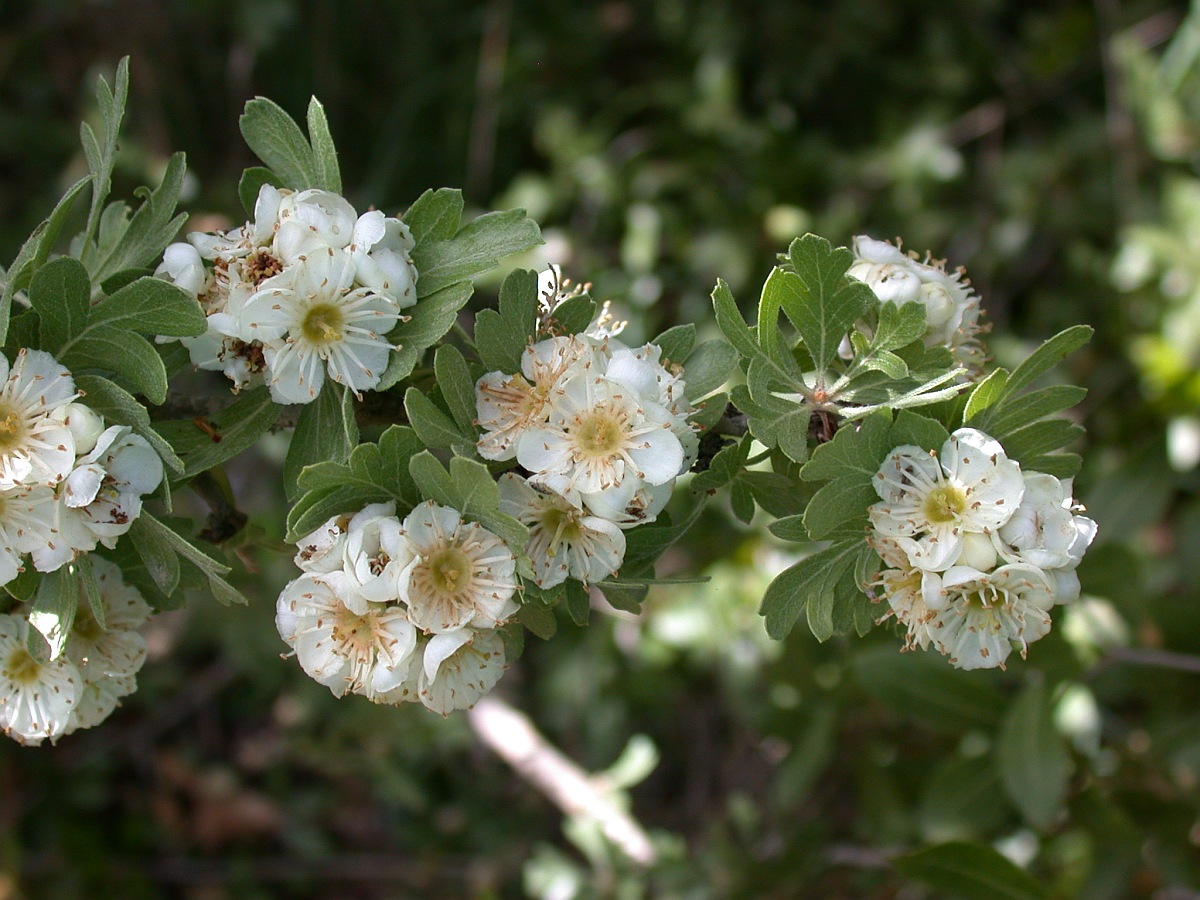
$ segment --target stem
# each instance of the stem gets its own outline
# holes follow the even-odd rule
[[[636,863],[644,867],[652,866],[657,861],[657,853],[644,829],[611,797],[599,788],[594,778],[564,755],[541,735],[526,716],[498,699],[485,697],[467,714],[470,725],[481,740],[507,762],[523,778],[537,788],[567,815],[580,817],[595,822],[606,837]]]

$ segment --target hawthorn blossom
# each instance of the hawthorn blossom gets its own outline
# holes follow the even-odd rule
[[[561,584],[569,577],[586,584],[600,581],[616,572],[625,556],[626,539],[620,528],[611,522],[578,509],[557,494],[537,490],[514,473],[507,473],[499,479],[501,511],[516,518],[530,528],[530,539],[526,549],[533,566],[536,584],[545,589]]]
[[[463,521],[457,510],[426,502],[416,507],[402,523],[412,558],[403,566],[399,586],[400,597],[406,603],[411,622],[422,631],[439,634],[461,630],[468,626],[493,628],[506,621],[518,608],[514,598],[517,585],[515,556],[502,539],[475,523]]]
[[[110,549],[114,548],[119,537],[127,532],[141,512],[143,496],[157,490],[165,475],[160,458],[147,441],[127,426],[114,425],[102,431],[90,452],[79,458],[63,484],[61,496],[64,508],[60,512],[62,530],[73,548],[84,551],[94,549],[98,542]]]
[[[327,248],[315,250],[301,264],[289,270],[290,280],[281,275],[248,299],[241,313],[244,337],[261,342],[272,396],[279,403],[307,403],[315,399],[327,377],[350,388],[357,395],[378,385],[393,349],[385,336],[400,319],[399,309],[389,299],[367,288],[353,288],[354,268],[350,256],[343,251]]]
[[[125,581],[118,566],[94,554],[90,559],[102,608],[103,625],[96,618],[88,602],[79,602],[65,649],[66,654],[84,676],[85,681],[94,681],[107,676],[134,676],[146,659],[147,646],[145,639],[138,630],[145,624],[152,611],[137,589]]]
[[[931,622],[930,628],[939,651],[948,656],[952,665],[964,669],[1003,667],[1014,645],[1019,645],[1024,658],[1028,644],[1039,639],[1050,631],[1051,621],[1048,610],[1055,604],[1054,588],[1044,572],[1035,566],[1020,563],[1002,566],[987,574],[967,566],[955,566],[942,573],[928,573],[936,586],[926,594],[937,594],[945,606]]]
[[[975,541],[968,543],[964,536],[971,532],[989,534],[1007,523],[1020,504],[1025,488],[1019,466],[1007,458],[1000,443],[973,428],[955,430],[936,456],[912,444],[898,447],[889,454],[872,480],[881,501],[868,509],[872,525],[879,535],[893,539],[907,554],[913,565],[926,570],[942,571],[959,562],[964,550],[980,551]]]
[[[619,488],[629,481],[661,486],[681,473],[685,457],[682,445],[672,429],[673,416],[658,404],[639,401],[629,388],[601,376],[569,379],[554,396],[546,423],[525,429],[517,443],[517,458],[521,465],[534,474],[530,481],[564,496],[573,506],[582,507],[583,496]]]
[[[947,346],[952,350],[957,361],[970,370],[978,370],[983,363],[984,353],[978,337],[985,329],[979,323],[981,311],[979,298],[972,290],[963,270],[947,272],[944,261],[934,261],[927,255],[925,262],[920,262],[915,254],[906,254],[897,246],[861,235],[853,239],[853,249],[856,259],[847,274],[871,287],[881,303],[892,302],[898,306],[915,301],[924,308],[927,327],[925,341],[926,347]]]
[[[404,567],[412,562],[413,554],[395,513],[395,502],[370,504],[349,520],[342,552],[342,570],[329,575],[330,580],[346,577],[350,588],[340,593],[344,602],[356,613],[365,614],[368,603],[398,602],[400,581]]]
[[[293,648],[293,652],[306,674],[327,687],[338,698],[348,692],[362,694],[370,698],[394,689],[407,676],[406,662],[416,644],[416,632],[404,608],[398,605],[365,604],[366,613],[356,613],[351,607],[364,609],[364,604],[346,597],[321,576],[303,575],[286,586],[277,601],[276,624],[281,637]]]
[[[494,630],[463,629],[456,632],[431,636],[426,647],[418,675],[417,691],[420,700],[425,707],[444,716],[457,709],[469,709],[498,682],[506,666],[505,648],[501,636]]]
[[[0,356],[0,489],[24,483],[55,485],[65,477],[75,460],[74,436],[65,422],[64,408],[78,396],[71,374],[49,354],[42,351],[21,349],[11,367],[6,357]]]
[[[43,485],[26,485],[0,491],[0,585],[9,583],[23,570],[22,560],[25,553],[31,553],[35,568],[42,572],[51,572],[75,558],[75,551],[59,529],[59,508],[53,489]]]
[[[54,740],[66,731],[71,715],[81,697],[82,679],[75,665],[62,655],[51,661],[39,661],[29,652],[26,642],[30,625],[25,619],[15,615],[0,615],[0,730],[24,745],[38,745],[48,738]]]

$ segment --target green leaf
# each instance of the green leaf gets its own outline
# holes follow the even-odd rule
[[[928,841],[946,841],[989,834],[1002,825],[1012,812],[1000,783],[993,758],[989,755],[965,758],[955,756],[936,765],[924,787],[919,812],[921,831]]]
[[[813,492],[809,486],[789,477],[771,472],[743,471],[737,479],[750,490],[759,506],[767,513],[774,516],[789,516],[804,509]]]
[[[847,570],[852,570],[863,543],[861,538],[835,544],[797,563],[780,573],[767,588],[758,613],[764,616],[767,632],[774,639],[781,640],[791,632],[802,612],[806,612],[810,626],[818,640],[823,641],[832,636],[832,607],[835,597],[835,586]]]
[[[75,565],[69,563],[52,572],[42,574],[33,603],[29,610],[29,624],[41,633],[50,649],[50,660],[60,656],[70,635],[77,610],[81,587]]]
[[[400,324],[389,335],[389,339],[400,346],[400,350],[392,354],[387,367],[375,391],[383,391],[393,386],[410,374],[424,351],[445,336],[456,322],[458,313],[470,299],[475,289],[470,281],[462,281],[424,298],[408,312],[409,320]]]
[[[488,370],[513,374],[519,372],[524,351],[535,335],[538,303],[536,272],[518,269],[510,273],[502,283],[499,294],[499,311],[486,309],[476,315],[474,334],[475,344],[483,364]]]
[[[67,256],[44,264],[33,276],[29,290],[29,296],[32,307],[38,313],[40,324],[40,348],[55,355],[62,345],[83,329],[89,312],[91,285],[86,270],[80,262]]]
[[[1046,890],[1030,875],[996,851],[985,845],[963,842],[951,842],[930,847],[893,860],[893,865],[905,876],[925,883],[950,895],[968,900],[1041,900],[1049,896]]]
[[[714,455],[707,469],[696,474],[691,483],[691,488],[695,491],[714,491],[734,480],[749,456],[750,440],[744,439],[727,444]]]
[[[875,476],[883,460],[894,445],[890,439],[891,426],[890,415],[886,411],[867,416],[857,428],[852,424],[842,425],[831,440],[817,447],[812,456],[801,471],[801,478],[806,481],[824,480],[853,475],[864,476],[869,480]]]
[[[795,270],[793,278],[781,279],[781,301],[784,311],[796,327],[819,373],[824,373],[837,354],[838,346],[855,321],[877,302],[874,293],[866,284],[847,278],[845,274],[854,260],[853,254],[845,248],[835,248],[825,239],[809,234],[793,242],[789,250],[790,261]]]
[[[853,661],[853,669],[858,681],[866,691],[900,716],[918,720],[931,727],[954,736],[971,729],[993,729],[1005,710],[1006,698],[976,672],[966,672],[952,668],[943,656],[932,653],[901,653],[898,647],[886,646],[860,652]]]
[[[264,167],[251,167],[244,170],[238,185],[239,198],[248,218],[255,218],[255,208],[260,191],[263,185],[270,185],[277,188],[285,187],[284,183],[274,172]]]
[[[1001,441],[1014,430],[1033,422],[1076,405],[1086,396],[1086,389],[1070,385],[1055,385],[1030,392],[1006,401],[990,410],[982,417],[987,425],[981,427],[990,435]]]
[[[71,342],[69,350],[59,355],[59,360],[73,372],[91,369],[111,372],[122,379],[135,391],[142,394],[153,404],[159,405],[165,402],[167,391],[167,371],[153,344],[139,334],[117,325],[89,329],[85,335]]]
[[[393,425],[386,430],[379,440],[380,456],[380,469],[378,479],[393,495],[402,498],[410,507],[420,501],[420,493],[410,471],[410,460],[424,449],[419,438],[411,428]]]
[[[144,511],[137,521],[143,521],[148,532],[153,534],[157,540],[164,544],[185,561],[196,568],[207,579],[209,588],[216,600],[224,605],[237,604],[243,605],[248,604],[249,600],[221,577],[230,571],[229,567],[216,561],[180,535],[168,526]]]
[[[354,412],[352,393],[343,386],[328,380],[315,400],[302,408],[286,457],[284,471],[284,485],[287,498],[293,501],[298,493],[298,479],[303,468],[311,464],[324,461],[344,462],[360,439]]]
[[[752,521],[756,510],[755,500],[753,492],[745,480],[739,478],[733,482],[730,493],[730,503],[731,509],[737,519],[742,522],[748,524]]]
[[[584,294],[569,298],[561,303],[555,308],[553,318],[557,327],[553,329],[556,334],[564,335],[577,334],[585,331],[596,315],[596,303]]]
[[[803,514],[796,514],[780,518],[768,524],[768,530],[774,535],[782,540],[800,543],[806,543],[810,541],[809,532],[803,521]]]
[[[568,580],[565,584],[565,606],[570,617],[575,624],[581,626],[587,626],[590,615],[590,599],[588,589],[578,581]]]
[[[979,420],[982,414],[1003,399],[1007,392],[1009,373],[1004,368],[998,368],[991,373],[971,391],[964,411],[964,422],[971,424]]]
[[[152,528],[148,516],[143,515],[134,521],[129,532],[129,540],[122,542],[133,546],[152,580],[165,595],[172,595],[179,586],[180,576],[180,568],[178,556],[171,543],[164,539],[161,529]]]
[[[738,308],[735,300],[725,281],[719,280],[712,293],[713,308],[718,326],[726,338],[734,347],[742,358],[751,359],[762,354],[762,350]]]
[[[275,424],[279,407],[272,401],[267,386],[260,386],[243,392],[235,402],[204,420],[205,429],[200,428],[194,420],[187,420],[156,423],[156,428],[171,444],[185,462],[184,476],[190,477],[218,465],[248,449]]]
[[[733,402],[743,412],[749,414],[748,424],[750,432],[768,448],[778,447],[792,460],[801,462],[808,458],[808,434],[812,411],[806,404],[785,399],[768,396],[761,402],[751,398],[745,385],[738,385],[733,390]],[[753,372],[762,365],[761,359],[755,359],[749,368]]]
[[[467,437],[446,414],[438,408],[428,396],[416,387],[411,387],[405,392],[404,407],[410,424],[427,447],[439,449],[449,449],[466,441],[474,441],[474,436]]]
[[[1013,371],[1006,386],[1005,396],[1011,396],[1030,384],[1061,361],[1068,355],[1086,344],[1094,333],[1094,329],[1086,325],[1077,325],[1063,331],[1046,341],[1019,365]]]
[[[464,204],[461,191],[456,189],[442,188],[437,190],[426,190],[412,205],[402,217],[403,221],[407,224],[416,243],[420,244],[430,241],[445,241],[453,237],[459,230]]]
[[[997,757],[1002,780],[1009,797],[1030,824],[1043,831],[1048,830],[1055,820],[1066,794],[1070,773],[1070,759],[1062,740],[1055,729],[1050,699],[1043,683],[1038,681],[1025,689],[1011,705],[1000,729],[997,744]]]
[[[891,448],[907,445],[913,445],[925,450],[939,452],[944,444],[949,438],[949,433],[941,423],[922,415],[906,410],[901,410],[897,414],[889,435],[888,442]]]
[[[703,497],[693,508],[682,522],[676,525],[665,522],[663,517],[655,524],[641,526],[626,532],[626,553],[622,569],[626,573],[641,573],[651,571],[655,562],[665,551],[678,542],[697,520],[705,505]]]
[[[83,233],[84,263],[91,269],[87,255],[88,246],[96,233],[102,211],[111,187],[111,177],[114,166],[120,128],[128,94],[129,76],[128,71],[129,57],[124,57],[118,64],[115,80],[115,90],[111,89],[103,77],[97,79],[96,96],[102,120],[102,141],[98,140],[91,128],[85,123],[81,124],[80,137],[91,175],[93,191],[88,218]]]
[[[449,473],[430,452],[424,451],[413,457],[410,463],[410,471],[422,495],[436,503],[456,509],[467,519],[475,521],[504,540],[520,558],[529,538],[529,530],[516,519],[500,512],[499,505],[500,500],[499,489],[487,467],[476,461],[458,457],[451,459]]]
[[[321,179],[311,146],[298,125],[282,108],[272,101],[261,96],[246,103],[244,112],[239,120],[239,127],[248,146],[288,187],[297,190],[322,187]]]
[[[342,194],[342,185],[336,147],[333,140],[323,106],[315,96],[310,98],[307,114],[307,122],[312,154],[314,173],[317,181],[311,186],[338,194]]]
[[[1074,453],[1056,453],[1027,458],[1021,461],[1024,468],[1049,474],[1061,479],[1071,478],[1079,472],[1082,462],[1081,456]]]
[[[16,292],[29,285],[32,277],[43,264],[54,247],[76,199],[85,187],[93,181],[89,176],[79,180],[68,189],[49,216],[37,226],[21,248],[13,262],[3,276],[3,289],[0,293],[0,343],[7,341],[12,300]]]
[[[1075,423],[1062,419],[1053,419],[1034,423],[1006,434],[1003,443],[1008,456],[1026,465],[1026,461],[1058,450],[1081,438],[1085,433],[1085,429]]]
[[[886,302],[879,307],[879,319],[870,342],[871,351],[890,351],[899,349],[920,339],[924,336],[927,326],[924,306],[918,302],[908,302],[899,307],[893,302]]]
[[[890,352],[881,350],[873,352],[861,362],[864,368],[881,372],[889,378],[897,381],[906,378],[909,374],[908,366],[902,358]]]
[[[458,349],[448,344],[439,347],[435,353],[434,368],[437,385],[450,410],[459,429],[473,443],[476,437],[474,421],[476,416],[475,381],[471,375],[465,359]]]
[[[145,335],[192,336],[203,334],[207,326],[205,316],[195,297],[175,285],[154,277],[143,277],[92,306],[87,326],[73,339],[77,341],[94,330],[102,327],[128,329]],[[63,347],[64,353],[73,342],[67,342]]]
[[[86,374],[74,376],[76,386],[84,393],[86,404],[112,422],[130,426],[134,432],[146,439],[160,456],[166,466],[177,474],[183,474],[184,465],[171,446],[153,428],[147,411],[131,394],[104,377]]]
[[[732,345],[723,340],[714,340],[701,343],[693,349],[684,362],[685,395],[690,400],[696,400],[711,394],[722,386],[737,369],[738,355]]]
[[[812,498],[804,514],[804,524],[813,540],[822,540],[848,523],[856,530],[861,532],[866,524],[866,509],[880,499],[869,478],[859,474],[841,476],[823,486]]]
[[[542,242],[539,227],[521,208],[507,211],[487,213],[465,226],[450,240],[418,243],[412,255],[419,274],[417,286],[418,299],[423,299],[455,283],[494,268],[504,257],[530,249]]]
[[[551,608],[537,603],[526,603],[518,609],[517,617],[518,621],[538,637],[544,640],[549,640],[554,636],[557,630],[557,618]]]
[[[93,257],[85,255],[84,260],[94,281],[102,283],[115,274],[127,269],[148,266],[156,262],[187,219],[186,214],[175,215],[186,169],[185,155],[177,152],[169,160],[159,186],[147,197],[121,232],[119,239],[109,242]]]
[[[651,341],[661,348],[664,359],[681,365],[688,358],[696,344],[697,331],[695,325],[690,323],[669,328]]]
[[[649,588],[645,582],[630,582],[615,580],[605,580],[592,585],[600,590],[609,604],[617,609],[636,614],[641,611],[641,606],[647,596]]]

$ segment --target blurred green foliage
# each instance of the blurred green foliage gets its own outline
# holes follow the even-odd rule
[[[193,228],[240,216],[236,180],[252,159],[236,131],[243,101],[261,93],[298,115],[314,93],[326,104],[352,203],[402,210],[426,187],[463,186],[474,208],[526,207],[545,229],[543,256],[618,304],[635,342],[684,321],[712,330],[708,295],[718,274],[744,302],[795,234],[903,236],[907,245],[967,265],[995,328],[990,351],[1007,366],[1056,329],[1086,321],[1098,334],[1062,377],[1087,386],[1085,466],[1075,485],[1102,530],[1081,571],[1085,597],[1031,654],[1004,672],[954,672],[942,660],[901,653],[884,628],[863,640],[769,642],[755,610],[766,582],[793,559],[713,505],[660,571],[712,575],[711,583],[655,589],[640,617],[608,611],[582,630],[563,617],[553,642],[531,641],[499,690],[580,766],[597,773],[622,758],[633,812],[654,836],[662,862],[639,873],[582,822],[567,820],[475,740],[466,719],[336,700],[279,657],[272,600],[293,569],[268,543],[228,549],[252,606],[226,610],[204,597],[158,620],[141,688],[104,727],[40,751],[0,745],[0,897],[536,896],[941,897],[915,861],[898,871],[891,858],[946,840],[980,840],[1023,864],[1053,898],[1175,897],[1200,883],[1200,296],[1200,18],[1169,2],[1056,2],[736,3],[731,0],[609,0],[596,4],[254,0],[238,4],[170,1],[0,3],[0,260],[7,260],[83,166],[75,134],[96,74],[131,53],[133,86],[115,193],[157,181],[172,150],[187,151]],[[261,476],[282,463],[282,436],[268,438],[261,459],[228,467],[236,498],[268,541],[282,540],[282,481]],[[1041,789],[1021,781],[1023,750],[1006,739],[1016,715],[1048,716],[1063,778]]]

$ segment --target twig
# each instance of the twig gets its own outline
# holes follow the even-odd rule
[[[468,715],[471,726],[481,740],[513,767],[520,776],[536,787],[568,816],[579,816],[595,821],[607,838],[637,864],[647,867],[655,863],[657,854],[647,834],[635,820],[602,791],[588,774],[549,743],[536,729],[527,717],[498,699],[485,696]]]
[[[1165,668],[1183,672],[1200,674],[1200,656],[1195,655],[1149,648],[1112,648],[1097,665],[1097,669],[1120,663]]]

